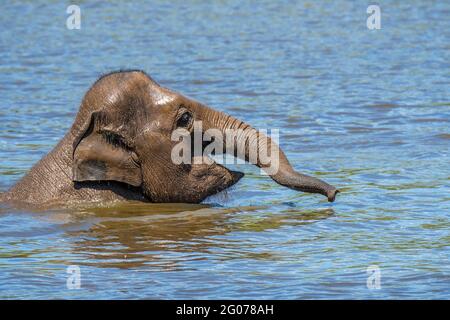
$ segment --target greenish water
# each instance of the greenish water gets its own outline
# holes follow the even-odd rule
[[[86,208],[25,212],[0,206],[0,298],[195,298],[272,298],[276,299],[345,298],[371,299],[386,298],[450,298],[450,128],[450,43],[449,2],[407,1],[381,3],[382,30],[366,29],[366,3],[337,1],[332,3],[306,2],[280,4],[259,2],[255,5],[234,1],[209,4],[195,1],[191,3],[135,2],[116,4],[81,2],[82,30],[66,30],[66,4],[32,2],[0,4],[0,190],[4,191],[22,177],[28,169],[55,145],[72,123],[83,94],[101,73],[122,68],[143,68],[158,82],[242,119],[259,128],[280,128],[280,143],[297,170],[323,178],[343,191],[332,205],[324,197],[299,193],[279,186],[250,166],[235,165],[247,175],[227,193],[214,196],[201,205],[143,205],[135,203],[107,208]],[[81,289],[68,290],[66,267],[77,264],[81,271]],[[368,266],[377,265],[381,273],[381,289],[367,289]]]

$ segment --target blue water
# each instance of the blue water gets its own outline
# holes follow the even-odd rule
[[[325,179],[342,190],[335,203],[329,205],[324,197],[300,193],[279,186],[251,166],[237,165],[247,175],[225,194],[215,196],[202,205],[124,205],[108,208],[57,209],[45,212],[23,212],[0,206],[0,298],[86,298],[90,299],[163,298],[264,298],[285,299],[338,298],[374,299],[387,298],[450,299],[450,93],[450,3],[446,1],[389,1],[381,3],[381,30],[367,30],[367,3],[358,1],[323,3],[316,1],[280,4],[258,1],[258,5],[236,1],[205,3],[199,1],[103,3],[81,2],[81,30],[66,29],[66,5],[34,1],[21,4],[0,3],[0,191],[5,191],[60,140],[71,124],[85,92],[101,73],[124,68],[144,69],[161,84],[242,119],[259,128],[280,128],[280,143],[297,170]],[[70,289],[66,286],[68,265],[79,265],[81,273],[81,289]],[[381,274],[379,290],[367,288],[368,266],[376,265]]]

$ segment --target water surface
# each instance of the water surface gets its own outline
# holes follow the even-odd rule
[[[101,73],[123,68],[145,69],[158,82],[242,119],[259,128],[280,128],[280,143],[297,170],[325,179],[343,191],[332,205],[324,197],[299,193],[279,186],[250,166],[233,166],[247,175],[227,193],[215,196],[200,205],[122,204],[111,207],[29,211],[0,207],[0,298],[140,298],[272,298],[276,299],[345,298],[369,299],[388,298],[450,298],[450,128],[450,4],[446,1],[382,2],[382,30],[366,29],[366,4],[340,1],[325,4],[316,1],[280,4],[258,1],[258,6],[233,0],[214,4],[181,1],[174,3],[136,1],[117,4],[81,2],[82,30],[66,30],[66,4],[34,2],[0,4],[0,188],[3,192],[24,175],[28,169],[55,145],[72,123],[84,93]],[[81,266],[81,290],[69,290],[66,285],[68,265]],[[367,266],[377,265],[381,272],[381,290],[367,289]]]

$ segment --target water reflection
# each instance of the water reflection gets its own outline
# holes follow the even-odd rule
[[[55,221],[66,221],[63,227],[68,237],[72,238],[72,250],[80,260],[73,262],[83,265],[92,265],[98,267],[132,268],[147,265],[151,265],[165,270],[177,268],[179,262],[203,259],[214,248],[232,252],[236,256],[242,257],[248,254],[248,258],[257,258],[254,253],[246,252],[248,248],[242,248],[239,242],[222,236],[234,232],[261,232],[286,226],[296,226],[312,223],[332,216],[335,212],[330,209],[300,211],[294,208],[286,208],[275,213],[267,212],[267,206],[248,206],[232,208],[220,208],[203,205],[169,204],[133,204],[102,208],[85,208],[68,213],[54,212],[46,218]]]

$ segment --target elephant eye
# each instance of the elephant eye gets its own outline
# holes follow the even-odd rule
[[[182,114],[177,121],[177,127],[188,127],[190,125],[192,118],[192,117],[191,113],[187,112],[186,112]]]

